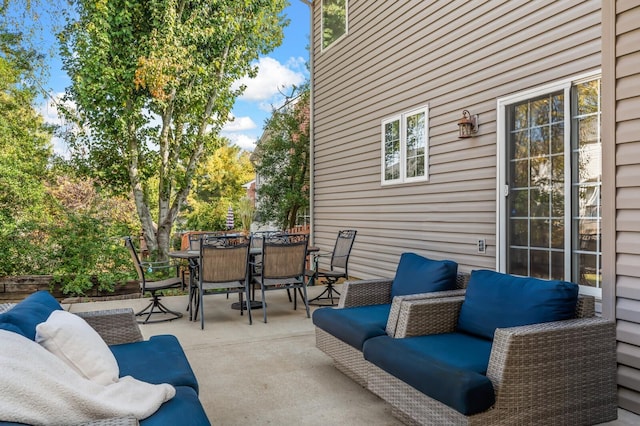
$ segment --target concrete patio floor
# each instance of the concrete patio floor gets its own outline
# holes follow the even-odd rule
[[[236,296],[213,295],[205,298],[205,329],[201,331],[199,322],[189,322],[186,296],[164,297],[163,301],[169,308],[185,313],[182,318],[169,322],[140,325],[144,338],[160,334],[172,334],[178,337],[200,383],[200,399],[213,425],[375,425],[402,425],[392,416],[390,407],[383,401],[338,371],[327,356],[316,348],[313,323],[306,315],[302,304],[295,311],[284,290],[267,293],[268,323],[262,323],[262,309],[253,310],[253,325],[249,325],[247,315],[240,316],[239,311],[230,309],[231,303],[237,301]],[[129,307],[137,311],[146,306],[147,298],[70,304],[64,306],[72,312],[77,312]],[[620,409],[618,420],[605,424],[610,426],[635,425],[640,424],[640,417]],[[309,287],[309,296],[313,297],[321,292],[323,287]]]

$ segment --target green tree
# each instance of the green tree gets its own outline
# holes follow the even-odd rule
[[[137,222],[135,217],[133,201],[126,197],[111,196],[96,190],[96,185],[90,180],[58,173],[55,179],[48,184],[48,192],[56,202],[51,211],[53,219],[46,229],[49,242],[49,257],[50,269],[56,283],[60,285],[63,293],[84,294],[96,285],[101,290],[113,290],[116,283],[131,277],[133,272],[130,257],[123,245],[122,235],[135,235]]]
[[[160,258],[167,258],[171,230],[194,181],[194,176],[203,153],[215,147],[217,133],[226,121],[235,100],[244,88],[234,89],[233,83],[245,75],[254,76],[257,71],[254,62],[260,54],[266,54],[281,43],[285,21],[282,15],[287,0],[213,0],[198,2],[179,0],[134,1],[130,0],[79,0],[75,2],[77,18],[69,20],[59,37],[64,68],[73,82],[66,92],[66,99],[76,104],[76,110],[67,110],[67,118],[76,122],[79,128],[67,135],[77,163],[84,171],[112,189],[132,194],[149,250],[157,251]],[[157,193],[157,211],[152,214],[149,197],[154,181]]]
[[[299,212],[309,206],[309,175],[310,171],[309,140],[309,87],[302,87],[299,96],[288,100],[284,106],[274,111],[265,124],[264,136],[259,142],[255,152],[256,173],[263,179],[263,183],[257,188],[257,195],[259,200],[257,212],[262,222],[274,222],[284,230],[295,226]]]
[[[209,230],[213,231],[226,229],[226,218],[229,205],[238,213],[242,197],[247,194],[242,185],[254,179],[255,173],[249,158],[250,154],[237,146],[231,145],[227,142],[219,148],[201,164],[196,174],[196,183],[187,200],[188,208],[185,214],[186,220],[186,229]]]
[[[9,275],[27,271],[37,270],[45,261],[40,224],[47,221],[46,209],[47,197],[45,188],[42,182],[48,177],[47,162],[51,152],[51,129],[45,125],[41,117],[33,107],[36,94],[32,81],[33,71],[40,63],[41,57],[31,50],[22,48],[23,39],[21,34],[9,32],[4,26],[0,24],[0,251],[2,258],[0,265],[0,275]]]

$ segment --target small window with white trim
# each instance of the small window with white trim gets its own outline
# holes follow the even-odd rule
[[[321,8],[322,12],[322,50],[326,49],[339,39],[347,34],[348,26],[347,12],[348,10],[348,0],[322,0]]]
[[[428,107],[424,106],[383,120],[381,128],[382,150],[382,172],[381,181],[383,185],[403,183],[428,180]]]

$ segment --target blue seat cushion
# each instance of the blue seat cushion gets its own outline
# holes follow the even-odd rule
[[[465,415],[470,415],[482,412],[490,408],[495,402],[494,390],[491,382],[486,376],[492,341],[463,333],[447,333],[443,334],[396,339],[386,336],[376,337],[365,341],[363,353],[364,358],[378,367],[433,399],[437,400]]]
[[[18,333],[32,340],[35,340],[36,326],[41,323],[46,321],[53,310],[63,310],[58,301],[47,291],[37,291],[27,297],[16,305],[10,310],[0,314],[0,328],[10,331]]]
[[[109,346],[116,359],[120,370],[120,377],[131,376],[139,380],[155,384],[168,383],[176,387],[181,386],[188,386],[194,389],[197,395],[199,390],[196,377],[177,338],[172,335],[157,335],[146,341]]]
[[[191,386],[176,386],[176,395],[170,400],[161,405],[159,409],[151,416],[139,422],[141,426],[189,425],[196,426],[206,426],[211,424],[198,398],[196,391]]]
[[[502,328],[569,319],[574,318],[578,295],[578,285],[570,282],[554,280],[546,280],[528,277],[519,277],[487,270],[474,270],[471,274],[457,326],[458,330],[492,339],[496,328]]]
[[[314,311],[312,319],[314,324],[321,329],[357,349],[361,351],[364,343],[369,338],[387,334],[385,330],[391,306],[390,304],[382,304],[380,305],[374,305],[336,309],[330,307],[320,308]]]
[[[446,260],[438,261],[429,259],[413,253],[402,253],[391,288],[391,297],[430,292],[452,290],[456,288],[457,263],[452,261]]]

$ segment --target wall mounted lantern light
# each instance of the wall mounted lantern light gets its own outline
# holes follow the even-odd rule
[[[469,138],[473,136],[473,134],[477,133],[479,128],[478,115],[471,115],[468,110],[463,110],[462,114],[462,118],[458,121],[459,131],[459,138]]]

